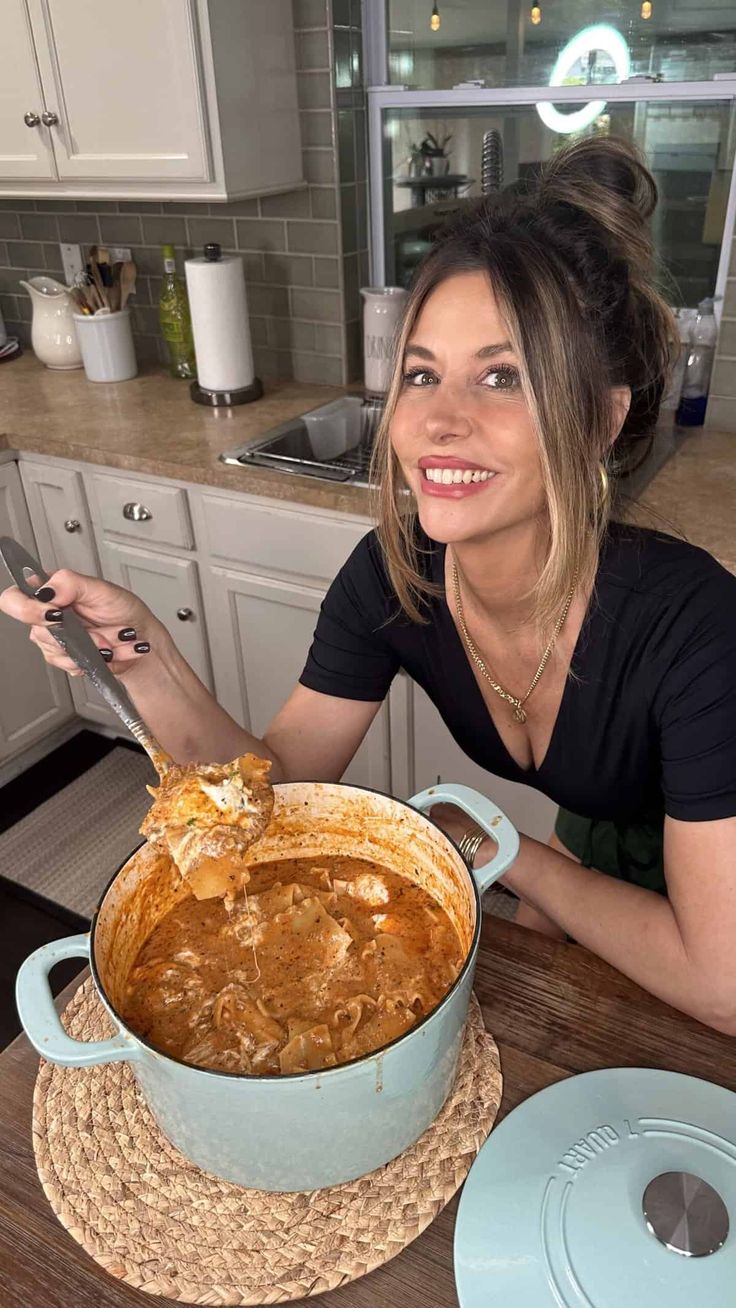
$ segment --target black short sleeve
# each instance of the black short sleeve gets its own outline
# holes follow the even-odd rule
[[[400,663],[385,634],[386,624],[397,605],[387,581],[375,532],[370,532],[358,545],[333,582],[322,604],[313,640],[300,681],[304,686],[322,693],[342,698],[374,702],[384,700]]]
[[[736,815],[736,579],[706,555],[700,555],[705,561],[697,586],[685,585],[678,602],[671,607],[658,641],[656,687],[652,703],[660,734],[662,781],[666,814],[684,821],[712,820]]]

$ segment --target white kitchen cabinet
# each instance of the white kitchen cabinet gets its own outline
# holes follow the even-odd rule
[[[309,648],[323,592],[305,586],[213,566],[209,574],[206,593],[208,629],[217,636],[211,643],[216,698],[238,722],[260,738],[297,683]],[[388,707],[383,706],[343,779],[385,791],[390,790]]]
[[[130,590],[142,600],[168,629],[184,657],[207,687],[213,688],[197,564],[192,560],[102,540],[99,546],[104,575],[110,580]]]
[[[0,765],[21,753],[75,717],[66,674],[48,667],[37,647],[29,643],[28,628],[0,613]],[[13,461],[0,465],[0,535],[12,536],[37,557],[37,548],[24,498],[17,466]],[[12,583],[4,567],[0,563],[0,590]]]
[[[0,194],[217,200],[289,190],[303,183],[296,83],[292,8],[289,0],[126,0],[26,0],[8,0],[3,7],[3,87],[0,96]]]
[[[520,831],[546,844],[553,830],[557,806],[545,796],[529,787],[500,778],[479,767],[468,758],[455,742],[425,692],[401,673],[392,703],[392,761],[394,792],[400,798],[408,797],[440,781],[467,784],[495,801]]]
[[[39,120],[44,108],[43,95],[36,59],[28,9],[25,0],[5,0],[2,10],[2,37],[3,59],[0,83],[0,182],[6,179],[36,182],[57,177],[49,131]],[[26,113],[39,119],[37,126],[28,125],[25,120]]]
[[[78,471],[58,465],[24,461],[20,466],[22,480],[38,546],[39,560],[49,574],[61,568],[68,568],[86,575],[98,576],[101,571],[82,476]],[[87,677],[75,677],[68,682],[77,713],[87,720],[119,730],[119,720],[106,705]]]

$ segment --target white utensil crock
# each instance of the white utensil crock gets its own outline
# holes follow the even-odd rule
[[[129,308],[116,312],[106,313],[102,312],[92,315],[74,314],[86,376],[92,382],[118,382],[134,378],[137,374],[137,364],[132,333]]]

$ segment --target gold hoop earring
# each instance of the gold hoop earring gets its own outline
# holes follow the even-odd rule
[[[605,464],[601,461],[598,466],[598,471],[600,480],[599,509],[603,509],[606,505],[608,501],[610,493],[610,485],[609,476]]]

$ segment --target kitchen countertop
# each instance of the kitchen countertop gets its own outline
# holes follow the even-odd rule
[[[88,382],[82,369],[65,372],[48,370],[28,351],[21,358],[0,367],[0,447],[68,459],[310,505],[328,510],[362,514],[369,513],[369,493],[362,487],[343,487],[310,478],[258,468],[240,468],[219,462],[220,452],[261,436],[284,421],[343,395],[345,389],[288,381],[264,381],[264,398],[232,409],[214,410],[191,401],[188,383],[174,379],[162,368],[146,368],[132,381],[105,385]]]
[[[162,369],[146,369],[133,381],[107,385],[88,383],[82,369],[66,373],[47,370],[28,351],[22,358],[0,367],[0,452],[16,450],[69,459],[304,504],[328,510],[364,515],[371,513],[367,490],[264,469],[231,467],[218,461],[219,452],[260,436],[283,421],[346,393],[339,388],[286,381],[264,381],[264,399],[232,410],[211,410],[190,401],[188,384],[174,380]],[[632,518],[681,534],[712,553],[736,574],[736,537],[733,524],[736,501],[736,436],[698,429],[676,441],[676,451],[638,496]],[[672,442],[668,432],[658,437],[663,450]]]
[[[504,1083],[499,1119],[536,1091],[567,1076],[609,1066],[656,1067],[702,1078],[736,1091],[736,1042],[665,1005],[580,946],[557,942],[492,915],[485,915],[475,981],[485,1024],[499,1045]],[[32,1095],[39,1059],[25,1036],[19,1036],[0,1056],[0,1277],[3,1308],[25,1308],[36,1301],[48,1308],[150,1308],[161,1301],[112,1278],[92,1260],[58,1222],[42,1191],[35,1167],[31,1131]],[[457,1308],[451,1250],[457,1202],[455,1198],[417,1240],[385,1266],[343,1288],[307,1301],[315,1308],[392,1308],[399,1302],[406,1308]],[[86,970],[57,998],[57,1007],[63,1009],[86,974]]]

